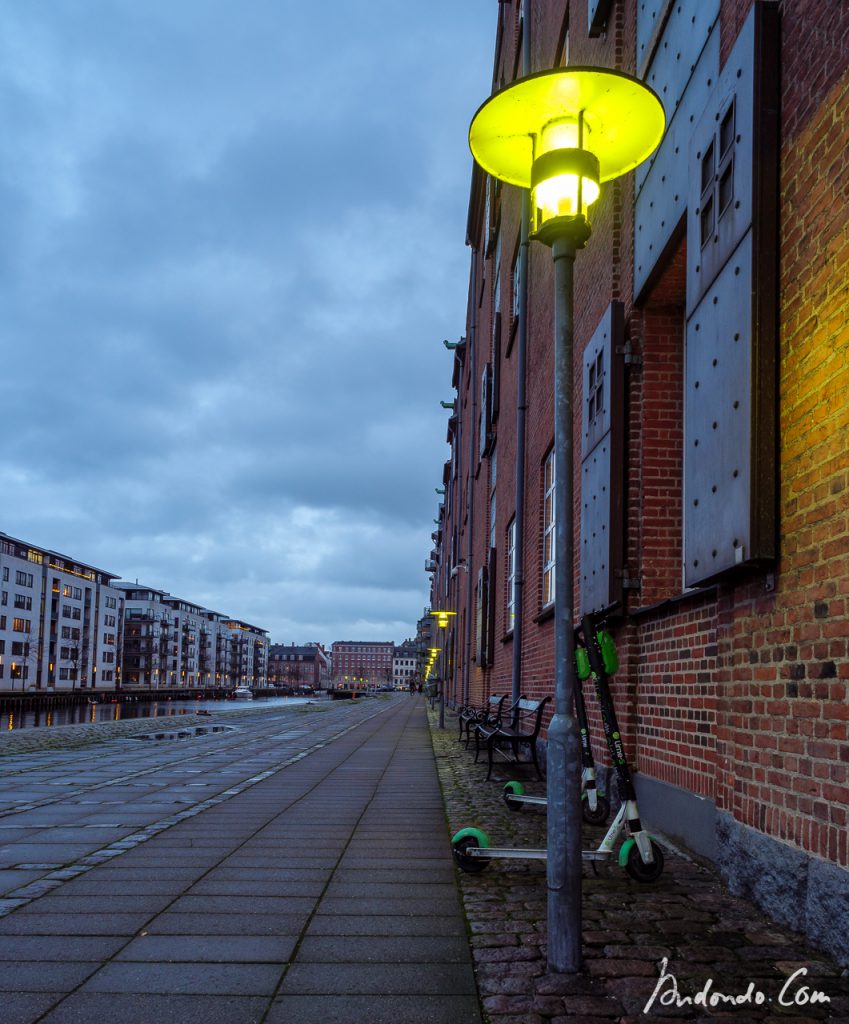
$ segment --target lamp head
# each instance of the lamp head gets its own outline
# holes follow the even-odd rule
[[[473,156],[484,171],[505,182],[532,189],[532,235],[549,245],[566,232],[581,246],[589,236],[588,209],[600,194],[600,184],[634,168],[651,154],[661,139],[666,122],[662,104],[654,92],[637,79],[617,71],[590,67],[565,67],[524,77],[492,95],[477,111],[470,127],[469,140]]]

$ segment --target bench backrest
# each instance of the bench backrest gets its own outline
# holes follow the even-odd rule
[[[520,700],[517,704],[516,709],[518,716],[519,723],[523,725],[529,725],[533,720],[533,735],[536,736],[539,732],[541,728],[543,713],[547,704],[552,699],[549,695],[539,701],[524,699]]]

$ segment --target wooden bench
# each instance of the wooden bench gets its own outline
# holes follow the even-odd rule
[[[470,730],[480,724],[492,723],[499,720],[506,695],[492,695],[480,706],[466,705],[458,711],[459,725],[458,742],[462,741],[464,730],[466,735],[465,740],[465,745],[467,749],[471,738]]]
[[[514,763],[521,763],[519,749],[520,745],[528,745],[530,757],[540,779],[542,775],[537,758],[537,742],[541,728],[544,710],[551,698],[548,696],[539,701],[520,699],[514,709],[515,715],[502,712],[494,722],[477,725],[475,729],[475,740],[476,746],[475,759],[476,763],[480,752],[481,742],[485,743],[488,759],[487,781],[491,775],[495,750],[505,747],[510,749]]]

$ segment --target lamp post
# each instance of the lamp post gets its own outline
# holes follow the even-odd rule
[[[666,126],[663,108],[657,95],[637,79],[619,72],[593,67],[567,67],[530,75],[493,94],[477,111],[470,126],[469,141],[474,158],[485,172],[503,181],[531,190],[531,237],[552,248],[555,281],[554,430],[555,452],[555,711],[547,734],[547,853],[548,967],[554,972],[577,972],[581,965],[581,883],[580,736],[572,712],[575,687],[573,581],[574,574],[573,505],[573,274],[576,251],[584,247],[591,233],[587,210],[599,195],[601,184],[633,169],[655,150]]]
[[[442,668],[439,679],[440,703],[439,717],[438,724],[440,729],[444,728],[445,724],[444,711],[445,713],[445,694],[444,690],[445,676],[445,655],[443,650],[442,664]],[[450,618],[456,615],[455,611],[435,610],[430,613],[436,620],[437,627],[443,631],[447,629],[449,625]]]

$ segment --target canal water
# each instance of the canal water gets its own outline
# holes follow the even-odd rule
[[[140,701],[123,703],[79,704],[45,710],[28,710],[24,712],[7,712],[0,714],[0,731],[4,732],[21,729],[77,724],[99,723],[142,718],[158,718],[193,714],[200,710],[214,712],[216,716],[237,710],[278,708],[307,703],[311,698],[268,697],[249,700],[174,700]]]

